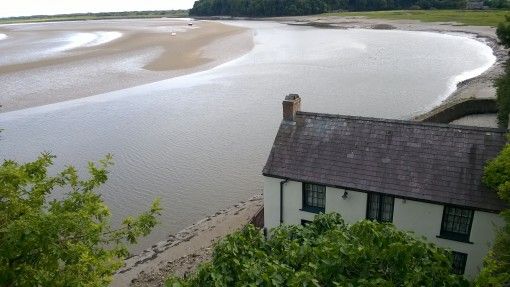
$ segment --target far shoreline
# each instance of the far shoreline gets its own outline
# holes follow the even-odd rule
[[[197,20],[250,21],[271,21],[289,25],[313,27],[323,29],[357,29],[380,30],[395,30],[415,32],[427,32],[459,36],[458,34],[462,34],[480,42],[492,48],[493,54],[496,58],[496,62],[481,74],[475,77],[457,83],[456,89],[450,94],[439,101],[419,111],[412,113],[410,119],[416,119],[436,109],[439,109],[451,102],[471,98],[491,98],[495,99],[495,89],[493,85],[494,80],[501,76],[504,72],[504,64],[509,57],[507,49],[500,44],[495,32],[496,28],[488,26],[474,26],[466,25],[455,22],[424,22],[417,20],[399,20],[368,18],[361,16],[308,15],[304,16],[262,17],[263,18],[240,17],[212,16],[204,16],[192,18]]]
[[[112,11],[88,13],[70,13],[64,14],[42,15],[13,16],[0,18],[0,25],[5,24],[14,24],[37,23],[59,22],[70,21],[106,20],[119,19],[144,19],[167,18],[184,18],[189,17],[189,10],[183,9],[179,9],[175,10],[155,10],[133,11],[117,11],[119,12]]]
[[[309,16],[273,17],[262,18],[230,17],[220,17],[216,16],[189,18],[193,21],[216,24],[245,31],[244,35],[239,31],[213,37],[199,46],[207,52],[208,47],[222,38],[232,38],[228,42],[237,44],[235,49],[229,49],[230,55],[224,54],[213,59],[190,62],[188,57],[186,63],[178,64],[170,69],[172,74],[168,74],[168,64],[149,63],[144,67],[149,70],[166,72],[165,76],[157,77],[152,80],[147,80],[119,88],[114,87],[102,89],[98,93],[75,96],[70,100],[114,91],[193,73],[207,70],[241,56],[251,50],[254,46],[253,39],[247,41],[246,36],[249,29],[242,28],[220,22],[224,20],[270,21],[290,25],[307,26],[326,29],[360,29],[383,30],[396,30],[416,32],[428,32],[460,36],[457,34],[463,34],[487,45],[491,48],[496,58],[496,62],[481,74],[477,76],[458,83],[455,90],[448,96],[433,104],[411,114],[411,118],[415,119],[452,101],[469,98],[495,98],[495,89],[493,85],[494,80],[502,74],[504,69],[503,65],[508,57],[506,49],[499,43],[493,27],[460,25],[454,22],[423,22],[416,20],[404,20],[370,19],[358,16],[334,16],[313,15]],[[90,21],[85,19],[73,19],[53,22],[30,22],[6,24],[0,23],[0,30],[11,25],[36,24],[45,24],[65,22],[75,23],[81,21]],[[5,104],[1,112],[7,112],[49,104],[62,101],[46,101],[37,104],[12,108]],[[146,17],[138,18],[124,17],[120,18],[91,19],[92,21],[109,20],[122,20],[158,19],[162,17]],[[173,20],[179,20],[176,16]],[[165,58],[160,55],[159,59]]]
[[[411,115],[411,119],[416,119],[436,109],[439,109],[451,102],[471,98],[496,98],[496,91],[493,85],[494,80],[501,76],[504,72],[504,64],[509,56],[506,48],[500,44],[495,32],[495,28],[487,26],[473,26],[463,25],[461,26],[454,22],[423,22],[416,20],[399,20],[371,19],[360,17],[324,16],[304,16],[273,18],[268,19],[276,20],[281,23],[292,25],[302,25],[320,28],[339,29],[357,29],[388,30],[396,30],[416,32],[428,32],[452,35],[459,34],[470,36],[474,39],[490,47],[496,59],[495,63],[478,76],[457,83],[456,88],[451,94],[421,111],[417,111]]]

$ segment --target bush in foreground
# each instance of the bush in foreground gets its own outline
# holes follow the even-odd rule
[[[107,180],[107,167],[112,163],[109,156],[98,165],[89,163],[90,178],[85,180],[79,178],[75,168],[68,167],[56,176],[48,176],[48,168],[52,166],[53,156],[45,154],[33,162],[22,164],[11,161],[4,161],[0,168],[0,286],[107,286],[116,270],[121,267],[127,252],[124,242],[134,243],[138,237],[148,234],[157,222],[156,217],[161,212],[157,200],[149,210],[136,218],[127,217],[119,229],[111,229],[109,222],[110,213],[101,196],[94,191]],[[64,193],[61,199],[53,199],[55,191]]]
[[[228,236],[215,247],[212,261],[201,266],[196,273],[187,279],[173,278],[168,279],[166,284],[173,287],[184,286],[468,286],[467,281],[460,276],[451,274],[451,255],[446,251],[416,238],[411,234],[398,230],[389,224],[382,224],[370,221],[362,221],[352,225],[346,225],[338,214],[321,214],[311,223],[306,226],[280,226],[271,231],[270,239],[266,240],[259,230],[250,225],[240,231]]]
[[[500,213],[505,221],[505,225],[502,229],[498,231],[495,241],[484,262],[484,267],[476,281],[476,286],[486,287],[489,286],[510,286],[510,210],[507,208]],[[484,172],[484,183],[490,188],[498,192],[498,196],[510,206],[510,144],[507,144],[497,157],[489,162],[486,166]]]

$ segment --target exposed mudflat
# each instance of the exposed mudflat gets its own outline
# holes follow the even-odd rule
[[[198,21],[191,22],[187,19],[138,19],[134,20],[108,20],[0,25],[0,102],[3,112],[80,98],[136,86],[211,68],[248,52],[253,46],[252,34],[246,29],[214,22]]]

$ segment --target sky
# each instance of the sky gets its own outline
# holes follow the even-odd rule
[[[195,0],[0,0],[0,17],[39,15],[48,15],[74,13],[100,12],[123,11],[159,10],[188,9],[192,7]]]

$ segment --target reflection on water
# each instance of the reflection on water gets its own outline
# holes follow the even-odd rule
[[[114,154],[115,163],[109,181],[102,189],[105,199],[110,206],[117,222],[121,216],[143,210],[156,197],[160,197],[165,209],[161,226],[133,251],[144,248],[214,212],[262,191],[261,172],[281,118],[281,101],[286,93],[298,93],[302,96],[304,110],[311,111],[392,118],[407,118],[415,113],[429,108],[447,95],[452,84],[459,75],[493,63],[494,57],[488,47],[472,39],[431,33],[360,30],[325,30],[268,23],[248,22],[239,24],[252,27],[256,43],[255,48],[245,56],[211,70],[138,87],[68,102],[0,114],[0,126],[5,129],[0,142],[1,157],[24,161],[33,160],[40,151],[50,151],[58,156],[57,165],[71,163],[83,169],[87,160],[98,159],[108,153]]]

